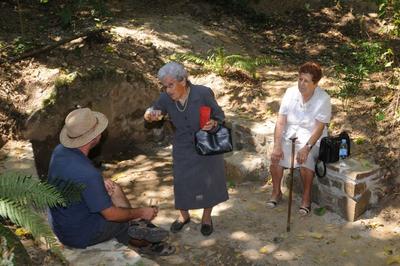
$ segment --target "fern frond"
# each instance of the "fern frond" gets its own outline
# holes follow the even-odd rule
[[[64,206],[71,202],[75,202],[80,200],[80,193],[83,186],[69,182],[65,182],[59,186],[60,181],[54,186],[49,184],[27,176],[19,176],[14,173],[0,175],[0,197],[6,198],[21,203],[23,206],[28,204],[40,209],[43,209],[47,207]]]
[[[66,202],[62,194],[54,187],[46,183],[43,183],[38,180],[32,178],[27,176],[19,176],[12,174],[8,174],[4,175],[0,175],[0,197],[9,199],[20,203],[24,205],[27,204],[31,204],[36,207],[42,209],[49,207],[53,207],[59,205],[66,206]]]
[[[175,55],[177,60],[183,62],[181,61],[186,61],[194,63],[200,65],[204,65],[206,62],[206,60],[200,56],[197,55],[192,53],[185,53],[183,54],[177,54]]]
[[[45,241],[49,246],[55,248],[57,241],[51,229],[42,216],[41,216],[36,213],[31,209],[24,206],[17,202],[4,198],[0,198],[0,216],[3,217],[8,218],[14,223],[30,231],[36,240],[40,238],[38,237],[43,237]]]
[[[267,56],[263,56],[261,57],[257,57],[255,60],[255,65],[257,66],[272,65],[276,65],[275,61],[271,58]]]
[[[85,185],[76,183],[56,177],[52,179],[52,183],[51,185],[55,187],[61,194],[65,200],[67,204],[78,202],[81,200],[81,193],[85,187]]]

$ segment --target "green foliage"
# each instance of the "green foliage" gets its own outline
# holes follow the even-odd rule
[[[399,37],[400,35],[400,0],[376,0],[373,2],[377,3],[379,7],[378,12],[381,19],[386,19],[389,24],[395,25],[393,26],[395,27],[388,32],[394,36]]]
[[[14,39],[12,45],[13,49],[12,52],[14,56],[22,54],[33,47],[33,43],[30,41],[22,37],[18,37]]]
[[[208,55],[205,57],[195,54],[191,53],[181,54],[175,54],[172,59],[175,59],[179,61],[186,61],[194,63],[203,66],[207,70],[214,72],[221,76],[225,75],[229,67],[248,72],[254,78],[258,77],[256,72],[257,68],[269,64],[273,64],[273,60],[268,57],[252,57],[235,54],[231,55],[227,55],[223,47],[218,47],[208,52]]]
[[[379,112],[375,114],[375,120],[378,122],[383,121],[385,118],[385,113],[381,111],[379,111]]]
[[[66,87],[67,87],[72,84],[74,80],[75,80],[77,76],[77,72],[71,72],[73,73],[65,74],[63,73],[58,76],[55,80],[55,88]]]
[[[239,16],[250,24],[255,27],[260,28],[266,25],[268,19],[267,15],[263,14],[264,13],[259,13],[250,6],[250,2],[255,2],[256,4],[260,0],[208,0],[211,4],[220,6],[229,14]]]
[[[0,217],[7,218],[12,222],[30,231],[35,239],[42,237],[54,253],[61,254],[56,243],[56,239],[49,226],[40,214],[40,212],[44,211],[47,207],[64,206],[71,202],[78,201],[80,196],[81,187],[71,183],[66,183],[61,181],[57,181],[56,187],[28,176],[21,176],[11,173],[0,175]]]
[[[357,137],[354,139],[354,143],[358,145],[361,145],[365,143],[365,138],[361,137]]]
[[[326,209],[325,207],[321,207],[319,208],[315,208],[314,210],[314,214],[319,215],[317,216],[322,216],[326,213]]]
[[[232,189],[236,187],[236,185],[234,181],[230,180],[228,181],[227,182],[227,186],[228,188],[232,188]]]
[[[334,95],[342,99],[344,109],[347,109],[349,102],[360,93],[362,83],[368,76],[371,73],[382,71],[387,67],[392,66],[393,52],[391,49],[385,49],[382,43],[376,42],[358,42],[353,47],[349,46],[344,46],[342,49],[342,53],[343,57],[348,59],[349,61],[335,66],[336,75],[339,79],[339,91]]]
[[[60,20],[62,27],[66,28],[72,25],[75,18],[79,10],[90,8],[90,14],[94,19],[98,19],[98,17],[106,16],[109,13],[106,7],[104,0],[64,0],[60,1],[48,0],[40,0],[40,4],[48,5],[53,4],[53,9],[57,10],[57,14]]]

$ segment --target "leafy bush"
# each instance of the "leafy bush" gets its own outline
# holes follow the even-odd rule
[[[389,31],[389,33],[395,36],[400,36],[400,0],[374,0],[374,2],[378,4],[379,8],[378,11],[379,15],[382,19],[386,19],[389,24],[393,24],[394,28]]]
[[[270,58],[265,56],[261,57],[252,57],[235,54],[231,55],[227,55],[223,47],[218,47],[213,50],[209,51],[206,57],[199,55],[191,53],[179,54],[175,54],[172,58],[181,61],[186,61],[194,63],[202,66],[206,69],[223,76],[230,67],[244,71],[252,75],[253,78],[257,78],[257,74],[256,72],[257,68],[269,64],[273,64],[273,60]]]
[[[15,224],[27,229],[32,234],[35,239],[43,238],[45,242],[50,248],[55,253],[62,257],[57,244],[57,241],[51,229],[40,213],[44,211],[49,207],[62,206],[66,206],[68,203],[78,201],[80,198],[81,187],[70,183],[66,183],[61,180],[57,182],[57,186],[53,186],[49,184],[27,176],[19,176],[13,173],[0,174],[0,218],[8,219]],[[12,237],[4,233],[10,230],[2,223],[0,223],[0,229],[1,235],[5,235],[7,242],[12,241]],[[22,246],[20,241],[13,246]],[[7,250],[11,251],[14,247],[8,247]],[[12,259],[11,255],[6,258]],[[12,260],[16,259],[15,256]]]
[[[353,98],[359,94],[362,83],[368,76],[371,73],[382,71],[387,67],[392,65],[393,53],[391,49],[385,49],[382,43],[376,42],[359,42],[354,45],[354,47],[346,46],[342,50],[343,57],[348,59],[348,62],[336,65],[335,68],[336,74],[339,79],[339,90],[335,95],[342,99],[344,109],[347,109],[349,103]]]

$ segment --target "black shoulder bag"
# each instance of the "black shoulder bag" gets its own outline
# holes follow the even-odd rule
[[[213,155],[231,152],[233,149],[231,134],[231,129],[228,128],[220,124],[217,128],[211,131],[207,131],[201,130],[197,131],[195,135],[195,149],[199,155]]]
[[[348,156],[350,156],[350,138],[347,132],[342,132],[337,136],[327,136],[322,138],[320,143],[319,154],[318,159],[315,166],[315,172],[317,176],[321,178],[326,175],[326,164],[336,162],[339,160],[339,152],[341,141],[342,139],[346,139],[348,150]],[[322,167],[319,166],[322,161]],[[321,167],[323,172],[321,174]]]

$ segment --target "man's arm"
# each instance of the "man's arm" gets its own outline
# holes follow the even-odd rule
[[[147,220],[151,220],[155,218],[157,214],[157,209],[152,207],[136,208],[122,208],[114,206],[105,209],[101,211],[101,213],[105,219],[109,221],[120,222],[124,222],[140,218]]]
[[[284,130],[287,122],[287,116],[285,115],[279,114],[278,118],[276,122],[274,133],[274,144],[273,151],[271,155],[271,159],[272,163],[276,164],[277,163],[283,158],[282,144],[281,144],[283,133]]]

